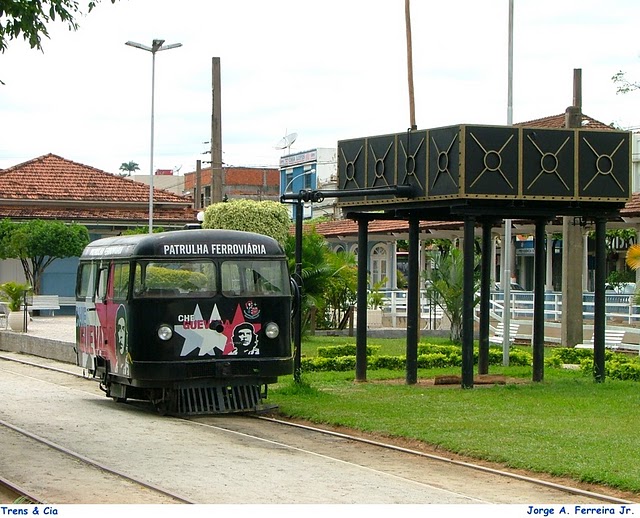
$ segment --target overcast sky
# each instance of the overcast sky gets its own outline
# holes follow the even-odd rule
[[[129,39],[150,46],[154,38],[184,46],[156,54],[154,170],[181,168],[180,174],[194,170],[197,159],[207,160],[211,128],[211,58],[221,58],[223,163],[238,166],[276,165],[283,151],[274,148],[285,133],[299,134],[290,152],[337,145],[338,140],[405,131],[410,125],[408,97],[404,0],[120,0],[114,5],[105,0],[89,15],[79,20],[81,28],[73,33],[60,24],[50,26],[51,39],[43,41],[44,53],[31,49],[22,41],[12,41],[0,62],[0,144],[0,169],[51,153],[116,174],[122,162],[136,161],[144,175],[150,170],[151,53],[124,45]],[[640,126],[640,92],[617,96],[611,76],[622,69],[632,81],[640,81],[639,0],[515,0],[513,102],[513,123],[562,113],[572,102],[573,69],[583,69],[583,112],[596,119],[628,128]],[[411,0],[416,120],[419,129],[462,124],[507,124],[508,0]]]

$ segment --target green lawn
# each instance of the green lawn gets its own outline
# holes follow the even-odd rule
[[[425,386],[404,384],[405,371],[368,370],[366,383],[354,383],[354,372],[302,372],[302,383],[296,385],[291,377],[283,377],[270,388],[268,402],[279,405],[281,414],[321,423],[351,427],[355,429],[417,439],[450,451],[519,468],[573,478],[580,481],[606,485],[624,490],[640,492],[640,386],[639,382],[608,380],[600,384],[578,371],[545,367],[544,383],[532,383],[531,367],[491,367],[490,374],[502,374],[520,379],[524,382],[462,389],[458,386]],[[353,343],[354,338],[336,337],[308,337],[303,342],[303,356],[314,356],[319,346]],[[381,347],[379,354],[405,354],[406,339],[379,339],[368,342]],[[426,380],[440,374],[460,374],[460,369],[419,369],[418,380]],[[400,384],[380,383],[386,379],[400,379]],[[447,340],[429,339],[433,343],[447,343]]]

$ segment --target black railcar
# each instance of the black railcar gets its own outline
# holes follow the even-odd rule
[[[264,235],[238,231],[199,229],[105,238],[89,243],[80,258],[76,286],[76,326],[77,362],[93,377],[99,378],[106,395],[122,402],[129,398],[150,400],[159,411],[181,415],[256,411],[262,407],[268,384],[276,382],[278,376],[292,373],[291,327],[292,293],[286,256],[278,242]]]

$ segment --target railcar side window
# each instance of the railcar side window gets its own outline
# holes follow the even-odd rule
[[[134,297],[162,297],[211,296],[215,294],[217,289],[215,271],[215,265],[210,261],[151,261],[147,262],[138,262],[135,269],[134,290]]]
[[[236,261],[224,261],[221,266],[222,293],[227,296],[274,296],[289,295],[289,282],[285,261],[251,260],[240,260]]]
[[[107,295],[108,277],[109,269],[108,271],[108,266],[101,266],[98,271],[98,284],[97,288],[96,297],[100,299],[104,299]]]
[[[128,263],[117,263],[114,265],[113,276],[113,296],[114,300],[126,300],[129,283],[129,276],[130,268]]]
[[[80,272],[78,276],[78,281],[76,289],[76,298],[79,300],[92,300],[95,290],[95,277],[96,267],[92,264],[82,264],[80,267]]]

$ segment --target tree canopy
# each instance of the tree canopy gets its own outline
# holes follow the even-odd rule
[[[26,40],[32,49],[42,50],[42,37],[49,38],[48,24],[58,20],[67,24],[69,30],[75,31],[79,27],[76,18],[83,13],[80,3],[75,0],[0,0],[0,52],[4,53],[9,42],[21,36]],[[101,0],[91,0],[86,3],[87,12],[91,12]],[[117,0],[111,0],[112,5]]]
[[[627,80],[625,72],[620,71],[615,74],[611,78],[613,82],[617,85],[616,93],[620,94],[624,94],[640,89],[640,83],[634,82]]]
[[[283,204],[272,201],[257,201],[244,199],[230,201],[213,204],[206,208],[202,228],[215,228],[253,232],[263,234],[274,238],[283,246],[286,240],[291,223],[287,209]]]
[[[133,173],[138,170],[140,170],[139,164],[133,161],[128,161],[130,162],[123,162],[119,168],[120,171],[122,171],[122,176],[129,176]]]
[[[70,257],[79,257],[85,247],[89,242],[89,234],[86,226],[75,224],[66,224],[59,221],[49,220],[32,220],[27,222],[17,223],[5,218],[0,223],[0,259],[6,259],[15,258],[21,261],[27,282],[33,287],[34,293],[39,294],[41,277],[46,268],[56,259]]]

